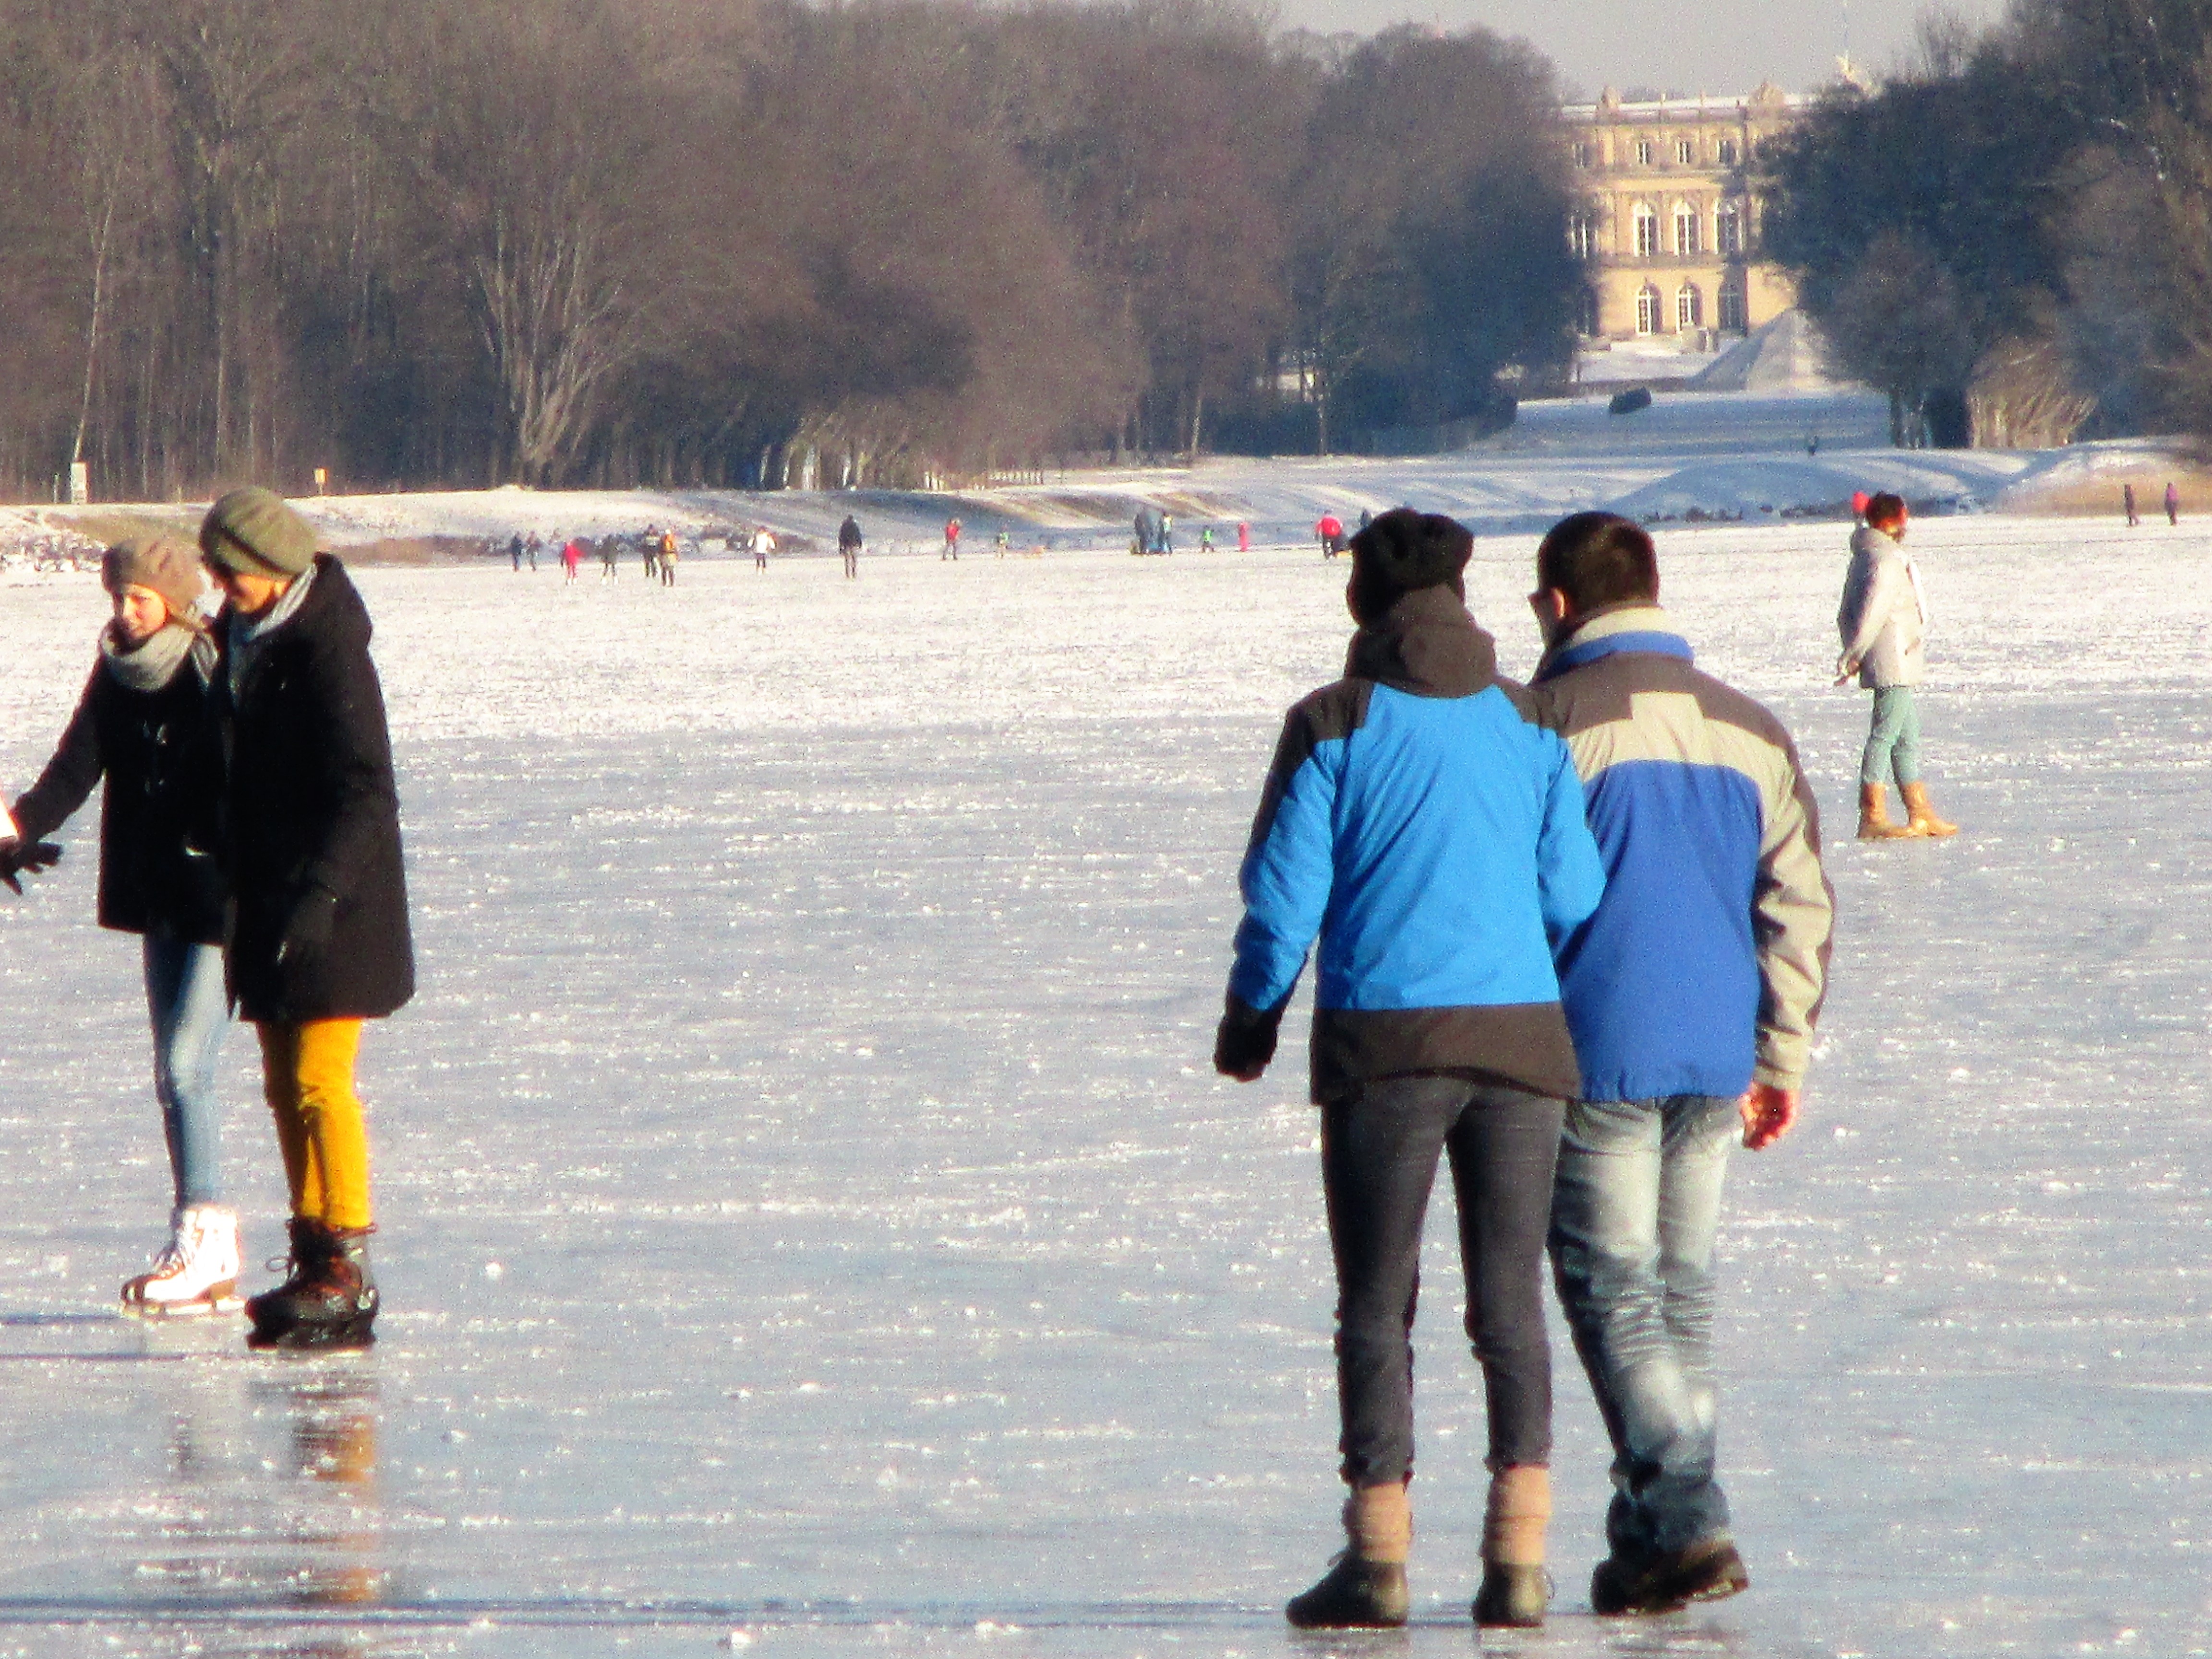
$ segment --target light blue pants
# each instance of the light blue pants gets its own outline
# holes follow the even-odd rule
[[[176,1206],[222,1203],[219,1116],[215,1096],[217,1059],[228,1015],[221,947],[186,942],[164,933],[149,932],[143,938],[144,977],[155,1046],[155,1080],[172,1168]]]
[[[1713,1260],[1722,1190],[1729,1150],[1741,1127],[1734,1098],[1682,1096],[1648,1101],[1569,1103],[1557,1168],[1550,1243],[1557,1291],[1615,1452],[1607,1529],[1609,1546],[1620,1556],[1672,1553],[1727,1533],[1730,1512],[1715,1475],[1717,1391],[1712,1367]]]
[[[1886,785],[1893,770],[1899,787],[1920,782],[1921,726],[1911,687],[1878,687],[1874,693],[1871,728],[1863,757],[1861,779],[1863,784]]]

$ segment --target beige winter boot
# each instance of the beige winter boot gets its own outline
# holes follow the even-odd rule
[[[1410,1553],[1412,1523],[1405,1483],[1395,1482],[1354,1490],[1345,1504],[1343,1517],[1349,1546],[1316,1585],[1288,1603],[1285,1613],[1291,1624],[1302,1628],[1396,1627],[1405,1624],[1410,1603],[1405,1566]]]
[[[1881,784],[1862,782],[1860,795],[1860,815],[1856,838],[1869,841],[1909,837],[1920,832],[1907,825],[1894,824],[1887,817],[1884,787]]]
[[[1519,1464],[1499,1469],[1492,1475],[1485,1520],[1482,1549],[1485,1575],[1472,1610],[1477,1626],[1532,1628],[1543,1625],[1550,1587],[1544,1567],[1546,1535],[1551,1509],[1547,1468]]]
[[[1958,826],[1942,818],[1935,813],[1929,803],[1924,784],[1916,783],[1900,786],[1900,793],[1908,814],[1908,829],[1911,833],[1933,838],[1945,838],[1958,834]]]

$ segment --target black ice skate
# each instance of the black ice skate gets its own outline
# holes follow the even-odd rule
[[[360,1348],[374,1343],[373,1324],[380,1300],[367,1258],[366,1240],[371,1229],[335,1230],[308,1218],[295,1218],[289,1224],[292,1244],[289,1276],[280,1287],[247,1300],[245,1310],[252,1327],[246,1340],[252,1348]]]

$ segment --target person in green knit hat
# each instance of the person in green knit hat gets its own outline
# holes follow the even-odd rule
[[[225,963],[228,991],[241,1018],[254,1024],[291,1200],[289,1273],[283,1284],[246,1302],[253,1346],[313,1347],[368,1343],[380,1303],[366,1245],[374,1227],[368,1139],[354,1073],[364,1021],[392,1014],[412,997],[415,981],[397,793],[380,684],[368,651],[373,625],[357,588],[299,514],[267,489],[232,490],[212,505],[198,534],[204,563],[227,596],[216,706],[226,762],[219,842],[232,900]]]

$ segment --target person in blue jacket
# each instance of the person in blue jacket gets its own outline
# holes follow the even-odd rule
[[[1493,642],[1466,611],[1462,575],[1473,543],[1453,520],[1396,508],[1354,537],[1346,604],[1358,623],[1344,677],[1289,711],[1239,877],[1245,908],[1214,1055],[1218,1072],[1256,1080],[1272,1058],[1283,1012],[1317,936],[1320,942],[1310,1048],[1311,1098],[1322,1108],[1322,1177],[1339,1292],[1336,1343],[1348,1548],[1319,1583],[1288,1604],[1290,1621],[1304,1627],[1388,1626],[1405,1622],[1413,1445],[1410,1341],[1423,1218],[1440,1157],[1451,1163],[1468,1291],[1466,1325],[1486,1386],[1491,1481],[1478,1623],[1540,1625],[1547,1595],[1541,1542],[1549,1512],[1551,1382],[1541,1269],[1564,1105],[1581,1083],[1559,998],[1553,955],[1599,905],[1604,877],[1566,744],[1534,720],[1526,692],[1497,675]]]

